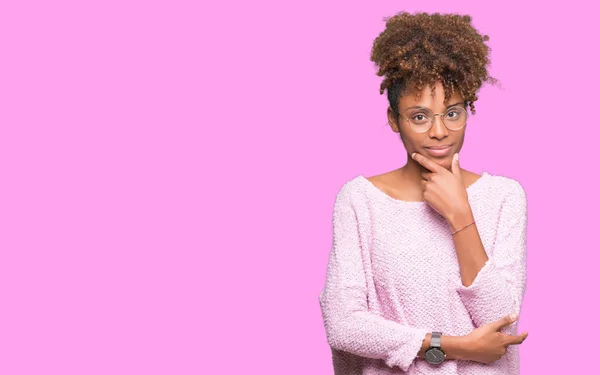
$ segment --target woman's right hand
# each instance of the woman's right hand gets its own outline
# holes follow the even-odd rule
[[[522,343],[528,335],[527,331],[517,336],[498,332],[501,328],[510,325],[518,319],[513,319],[508,315],[496,321],[482,325],[464,337],[468,343],[469,354],[467,359],[478,362],[489,364],[501,358],[505,354],[508,345],[517,345]]]

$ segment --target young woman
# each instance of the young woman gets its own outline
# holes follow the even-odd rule
[[[489,36],[481,36],[471,25],[469,16],[402,12],[386,20],[386,29],[375,39],[371,58],[379,67],[378,75],[385,76],[380,93],[387,89],[390,105],[386,114],[392,130],[399,134],[407,153],[407,163],[400,168],[372,177],[358,176],[344,183],[336,197],[333,214],[333,242],[326,273],[326,283],[319,296],[327,339],[331,348],[335,374],[494,374],[519,375],[519,347],[528,333],[517,334],[517,316],[520,312],[526,281],[526,246],[527,202],[523,187],[514,179],[484,172],[480,175],[461,168],[457,157],[464,143],[469,108],[474,115],[478,91],[484,81],[495,82],[487,73],[489,48],[485,44]]]

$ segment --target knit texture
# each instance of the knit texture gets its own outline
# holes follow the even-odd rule
[[[416,356],[428,332],[440,331],[445,335],[466,335],[480,325],[497,320],[512,313],[520,313],[526,282],[526,246],[527,204],[525,192],[519,182],[510,178],[483,172],[480,178],[467,187],[468,198],[488,260],[468,288],[462,284],[459,265],[450,228],[445,218],[425,202],[405,201],[390,197],[361,174],[345,182],[337,194],[333,211],[333,239],[327,267],[325,285],[318,295],[327,339],[331,349],[334,375],[417,374],[519,375],[519,345],[509,345],[503,358],[489,364],[466,360],[447,359],[438,367]],[[518,321],[501,329],[502,333],[518,335]]]

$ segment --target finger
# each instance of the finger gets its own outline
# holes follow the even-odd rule
[[[506,342],[518,341],[522,341],[523,340],[528,336],[528,332],[524,332],[518,335],[514,335],[506,334],[500,332],[498,333],[502,334]]]
[[[422,177],[426,180],[430,181],[432,176],[435,174],[432,172],[424,172],[420,174],[422,175]]]
[[[498,330],[503,327],[507,326],[513,323],[517,320],[518,316],[518,314],[511,314],[515,316],[507,315],[500,319],[494,322],[493,323],[496,330]]]
[[[453,157],[452,166],[451,164],[452,173],[459,178],[462,178],[462,176],[460,172],[459,158],[459,154],[457,153],[455,153]]]
[[[433,172],[439,172],[442,167],[427,158],[420,154],[415,152],[411,155],[414,160],[424,167]]]
[[[506,337],[506,344],[509,345],[518,345],[522,343],[527,337],[529,332],[525,332],[519,335],[505,335]]]

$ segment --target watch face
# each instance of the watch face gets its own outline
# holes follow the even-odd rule
[[[444,361],[445,357],[445,355],[443,351],[439,349],[434,347],[427,350],[425,354],[425,357],[428,362],[434,364],[440,364]]]

